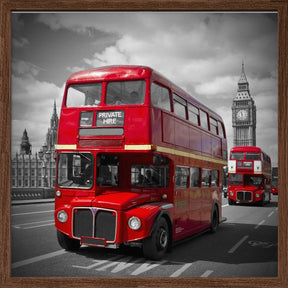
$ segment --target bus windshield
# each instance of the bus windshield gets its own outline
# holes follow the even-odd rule
[[[92,106],[97,106],[99,105],[101,101],[102,89],[102,83],[92,83],[90,84],[78,84],[70,85],[67,92],[66,106],[69,107],[73,107]]]
[[[123,105],[140,104],[144,103],[145,93],[145,82],[144,80],[140,80],[138,81],[120,81],[110,82],[107,84],[106,93],[106,104],[109,105]]]
[[[63,188],[81,188],[90,189],[93,184],[93,157],[91,153],[60,153],[58,159],[58,185]]]
[[[242,185],[243,181],[243,174],[229,174],[229,184],[232,185]]]
[[[263,180],[264,179],[260,176],[253,176],[245,175],[245,185],[250,186],[257,186],[262,184]]]

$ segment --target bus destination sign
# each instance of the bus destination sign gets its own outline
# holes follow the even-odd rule
[[[96,123],[97,127],[107,127],[120,126],[124,126],[124,120],[125,112],[122,110],[118,110],[116,111],[97,111],[96,118]]]

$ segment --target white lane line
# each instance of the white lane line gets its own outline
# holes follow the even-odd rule
[[[258,229],[265,221],[266,220],[263,220],[257,224],[254,228],[254,229]]]
[[[28,212],[23,213],[11,214],[11,216],[16,216],[31,215],[36,214],[47,213],[54,212],[54,210],[45,210],[47,211],[42,211]]]
[[[223,206],[222,204],[222,208],[228,207],[230,205],[228,204],[224,204]]]
[[[31,258],[17,262],[11,264],[11,269],[19,268],[20,267],[31,264],[41,261],[45,260],[58,256],[62,255],[66,253],[68,253],[63,249],[54,252],[42,255]]]
[[[16,224],[12,225],[13,228],[20,229],[27,229],[40,227],[45,226],[54,225],[54,219],[50,220],[49,220],[34,222],[20,224]],[[34,225],[36,224],[41,224],[39,225]]]
[[[247,240],[248,237],[249,239],[249,236],[247,235],[245,236],[231,248],[228,252],[229,253],[233,253],[238,249],[241,244]]]
[[[266,217],[271,217],[274,213],[274,211],[273,211]]]
[[[213,273],[215,271],[211,270],[208,270],[204,272],[200,277],[207,277]]]
[[[54,220],[53,223],[51,223],[39,225],[28,227],[21,228],[24,230],[36,228],[48,226],[50,226],[54,225]]]
[[[192,263],[188,263],[184,265],[173,273],[173,274],[170,275],[170,277],[178,277],[192,265]]]
[[[32,222],[20,224],[14,225],[17,226],[22,227],[23,226],[27,226],[35,224],[41,224],[54,221],[54,219],[49,219],[51,220],[46,220],[42,221]]]

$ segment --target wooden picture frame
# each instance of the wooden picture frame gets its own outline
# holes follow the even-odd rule
[[[287,103],[288,95],[287,91],[288,61],[287,53],[288,25],[288,0],[278,0],[232,1],[222,0],[216,1],[178,0],[174,1],[166,0],[145,1],[137,0],[129,0],[125,1],[117,0],[106,1],[94,0],[50,0],[44,1],[38,0],[0,0],[1,25],[0,52],[0,70],[1,74],[0,81],[0,148],[1,152],[0,163],[0,211],[1,216],[0,259],[1,287],[83,287],[205,287],[288,287],[288,281],[288,254],[287,250],[288,240],[288,200],[287,181],[288,177],[287,168],[288,161],[287,130]],[[221,12],[230,11],[274,11],[278,13],[278,104],[278,145],[279,173],[280,177],[278,203],[279,207],[278,218],[278,277],[264,278],[178,278],[174,279],[168,278],[74,278],[43,277],[39,278],[25,277],[11,277],[10,226],[11,205],[10,186],[11,140],[11,43],[11,12],[16,11],[62,11],[128,11],[217,11]]]

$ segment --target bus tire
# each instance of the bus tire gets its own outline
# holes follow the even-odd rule
[[[215,206],[212,214],[211,225],[210,229],[211,233],[215,233],[216,232],[219,225],[219,215],[218,210]]]
[[[61,232],[57,230],[57,239],[60,246],[64,249],[68,251],[75,251],[79,249],[81,245],[79,240],[71,238]]]
[[[234,200],[233,200],[229,198],[228,199],[228,204],[230,205],[234,205],[235,204]]]
[[[152,233],[149,238],[144,239],[143,246],[143,251],[144,257],[154,260],[160,260],[166,252],[169,246],[169,228],[167,222],[164,217],[161,217],[157,222],[155,226],[155,229],[153,229]]]
[[[259,202],[259,206],[263,207],[265,204],[265,194],[262,194],[261,200]]]

